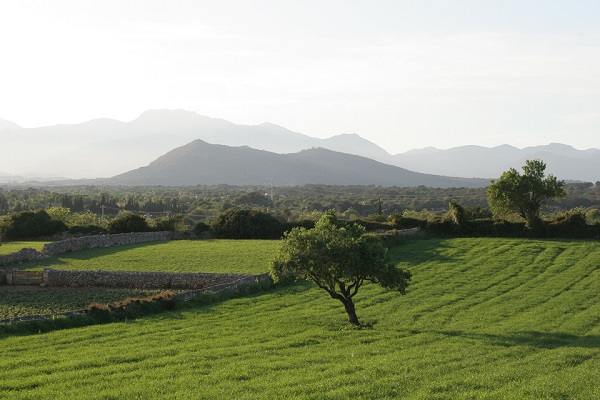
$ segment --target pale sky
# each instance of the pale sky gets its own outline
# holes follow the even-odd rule
[[[112,118],[127,122],[149,109],[183,109],[241,124],[274,123],[311,136],[324,138],[343,133],[356,133],[393,153],[430,146],[445,148],[471,144],[487,146],[506,144],[522,147],[559,142],[583,149],[600,145],[600,1],[505,0],[289,1],[228,0],[210,1],[127,1],[52,1],[0,0],[0,117],[26,127],[83,122],[97,118]]]

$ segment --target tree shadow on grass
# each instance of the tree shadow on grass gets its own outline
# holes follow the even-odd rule
[[[390,258],[390,261],[395,263],[400,262],[408,263],[408,266],[414,266],[426,262],[450,262],[454,260],[450,257],[448,257],[441,254],[442,250],[450,247],[445,243],[446,239],[440,239],[429,238],[425,239],[414,239],[398,245],[393,246],[389,249],[388,254]]]
[[[553,349],[564,347],[600,348],[600,335],[587,335],[581,336],[559,332],[552,332],[522,331],[504,335],[472,333],[457,331],[440,331],[439,333],[446,336],[459,337],[470,339],[486,341],[494,345],[509,347],[510,346],[531,346],[540,348]]]

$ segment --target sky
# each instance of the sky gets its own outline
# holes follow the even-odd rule
[[[422,147],[449,148],[464,145],[495,146],[505,144],[521,147],[561,142],[582,150],[600,145],[600,1],[502,0],[289,1],[229,0],[214,1],[154,0],[52,1],[0,0],[0,118],[28,127],[83,122],[97,118],[111,118],[127,122],[149,109],[183,109],[241,124],[273,123],[310,136],[324,138],[343,133],[356,133],[394,154]]]

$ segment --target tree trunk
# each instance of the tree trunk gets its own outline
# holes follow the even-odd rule
[[[348,321],[353,325],[357,326],[361,326],[361,325],[356,314],[355,307],[353,302],[351,298],[349,298],[342,301],[345,307],[345,309],[348,315]]]

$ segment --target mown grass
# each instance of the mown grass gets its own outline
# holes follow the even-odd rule
[[[413,283],[405,297],[370,284],[363,287],[357,297],[357,312],[364,323],[373,323],[373,329],[347,330],[341,304],[307,282],[261,294],[119,323],[52,332],[47,334],[2,338],[0,350],[0,398],[251,398],[300,398],[517,399],[600,399],[600,269],[600,246],[595,242],[488,239],[414,240],[392,250],[389,255],[413,272]]]
[[[2,242],[0,245],[0,255],[4,255],[19,251],[24,248],[32,248],[39,251],[49,241],[16,241],[12,242]]]
[[[240,273],[255,274],[267,272],[269,268],[269,264],[276,253],[279,242],[275,240],[201,240],[197,241],[177,241],[144,243],[113,247],[100,248],[67,253],[39,261],[34,261],[17,265],[22,270],[41,270],[45,268],[68,270],[157,271],[183,272],[230,273]]]

